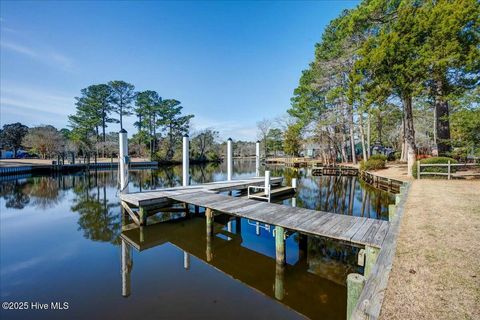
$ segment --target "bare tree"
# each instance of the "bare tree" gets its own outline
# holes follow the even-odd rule
[[[23,145],[29,148],[33,151],[41,155],[41,157],[45,159],[51,157],[60,153],[64,151],[65,147],[65,139],[63,135],[54,127],[49,125],[30,128],[29,133],[24,137],[23,141]]]
[[[268,133],[270,129],[272,126],[272,121],[268,119],[265,118],[260,121],[257,122],[257,127],[258,131],[257,136],[260,141],[262,141],[264,150],[264,157],[266,158],[268,154],[267,145]]]

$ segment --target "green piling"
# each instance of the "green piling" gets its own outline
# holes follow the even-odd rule
[[[391,222],[394,218],[396,214],[396,205],[390,204],[388,207],[389,221]]]
[[[143,207],[139,207],[139,216],[140,224],[143,226],[147,225],[147,213],[145,208]]]
[[[369,246],[367,245],[365,248],[366,261],[365,262],[364,274],[365,278],[368,278],[370,274],[377,259],[380,249],[375,247]]]
[[[365,282],[365,277],[356,273],[352,273],[347,275],[347,315],[346,320],[350,320],[353,311],[358,302],[359,298],[364,286]]]
[[[285,264],[285,247],[284,232],[284,228],[276,225],[275,230],[275,234],[276,254],[276,260],[277,264],[281,264],[281,265]]]

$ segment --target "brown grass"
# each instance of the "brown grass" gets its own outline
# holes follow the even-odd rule
[[[375,174],[381,176],[399,180],[404,181],[409,181],[413,180],[413,178],[409,178],[408,175],[408,169],[407,164],[398,163],[394,164],[387,164],[387,168],[375,171]]]
[[[480,319],[480,181],[468,181],[422,180],[413,182],[408,198],[398,240],[397,250],[386,293],[380,319]]]

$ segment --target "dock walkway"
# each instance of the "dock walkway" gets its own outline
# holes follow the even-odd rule
[[[258,201],[250,199],[239,198],[218,194],[218,192],[231,190],[256,184],[260,186],[263,181],[261,177],[255,179],[216,183],[155,191],[122,195],[121,200],[135,206],[142,207],[172,200],[201,207],[239,217],[245,218],[299,232],[341,240],[354,245],[380,248],[389,228],[389,222],[375,219],[337,214]],[[273,182],[279,182],[281,178],[272,178]]]

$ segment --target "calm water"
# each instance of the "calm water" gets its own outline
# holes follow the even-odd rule
[[[208,318],[239,319],[251,318],[312,319],[344,319],[346,311],[346,275],[352,272],[363,273],[363,268],[356,265],[357,248],[326,239],[290,234],[286,241],[287,266],[277,267],[275,261],[275,245],[271,227],[251,221],[220,216],[215,218],[215,238],[209,243],[205,236],[205,220],[202,213],[185,218],[181,212],[167,215],[176,219],[140,229],[129,224],[122,216],[117,193],[117,171],[95,171],[88,174],[40,177],[25,176],[0,182],[0,289],[2,301],[51,303],[68,302],[68,311],[36,310],[1,311],[1,319],[103,318],[174,319]],[[283,175],[288,185],[292,177],[299,177],[298,190],[294,202],[296,206],[345,214],[386,219],[388,203],[393,203],[393,196],[367,186],[353,177],[311,177],[308,170],[299,171],[270,168],[273,176]],[[130,191],[145,190],[181,184],[181,167],[171,167],[166,169],[131,171],[130,176]],[[225,167],[208,166],[191,166],[192,184],[225,179]],[[254,176],[253,162],[236,162],[236,178]],[[292,198],[278,201],[291,206]],[[165,221],[165,215],[151,218]]]

